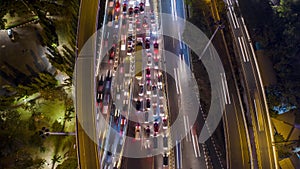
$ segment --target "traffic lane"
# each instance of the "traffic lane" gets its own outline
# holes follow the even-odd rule
[[[228,136],[227,134],[228,141],[227,143],[229,147],[226,151],[228,151],[229,158],[228,163],[229,161],[228,167],[230,168],[234,167],[241,168],[250,168],[250,161],[248,148],[246,132],[244,126],[240,110],[238,110],[238,105],[234,104],[236,105],[230,105],[226,106],[225,114],[224,119],[227,123],[228,127],[227,130]],[[238,102],[236,97],[232,97],[232,101],[236,103]]]
[[[98,167],[97,154],[95,151],[95,149],[97,146],[94,141],[90,139],[89,135],[85,132],[85,127],[81,127],[83,126],[79,124],[77,127],[77,129],[78,137],[77,135],[78,141],[78,145],[79,157],[78,157],[80,168],[85,169],[96,168]]]
[[[270,151],[271,150],[273,149],[270,147],[270,143],[266,140],[268,139],[266,135],[266,131],[263,132],[259,132],[258,134],[259,138],[258,137],[259,145],[259,149],[261,156],[262,168],[274,168],[273,163],[272,157],[273,157]]]
[[[96,31],[96,26],[97,21],[98,9],[99,0],[84,0],[86,1],[81,1],[80,8],[78,31],[77,38],[77,47],[79,51],[80,52],[85,43]]]
[[[187,142],[185,137],[181,142],[182,148],[182,165],[184,169],[187,168],[187,169],[192,168],[194,169],[199,168],[206,168],[205,161],[204,153],[203,152],[202,147],[200,144],[199,146],[201,154],[200,154],[201,156],[197,158],[195,157],[194,148],[192,142]],[[190,160],[192,159],[197,159],[195,160]]]
[[[264,134],[260,134],[256,135],[258,136],[259,143],[258,141],[259,147],[259,149],[263,149],[266,151],[263,151],[259,150],[261,155],[262,167],[270,168],[272,165],[272,156],[270,156],[270,151],[271,149],[270,144],[272,143],[268,144],[267,132],[266,134],[266,132],[270,130],[266,130],[262,133]],[[255,79],[254,74],[251,63],[249,62],[244,64],[244,71],[246,82],[247,87],[248,85],[248,91],[250,92],[251,96],[253,96],[253,92],[258,89],[257,79]],[[256,117],[256,114],[254,109],[249,113],[253,113],[253,117]],[[256,129],[258,129],[258,124],[256,120],[254,118],[253,121],[255,121]],[[252,102],[253,99],[255,99],[251,97],[249,103],[254,106]],[[260,132],[257,130],[253,132]],[[269,149],[265,149],[266,146]],[[263,160],[267,160],[268,161],[263,161]],[[270,159],[271,157],[271,161]]]
[[[153,157],[148,157],[146,158],[127,158],[127,168],[132,169],[151,169],[155,168],[153,166],[154,161]]]
[[[94,64],[92,59],[80,59],[85,57],[88,58],[92,55],[80,55],[77,61],[76,68],[76,104],[77,122],[78,126],[81,126],[80,131],[78,134],[80,139],[78,140],[79,144],[79,157],[81,168],[89,168],[98,167],[98,160],[97,145],[92,141],[96,140],[95,133],[96,133],[95,122],[95,105],[94,99],[95,101],[94,84],[95,84],[94,79]],[[91,69],[86,69],[87,66]]]

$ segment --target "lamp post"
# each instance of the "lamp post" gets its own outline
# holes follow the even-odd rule
[[[216,29],[206,45],[199,57],[198,60],[201,60],[202,57],[211,43],[213,38],[214,38],[216,34],[218,31],[219,30],[225,28],[225,26],[219,21],[217,22],[218,26],[217,29]]]

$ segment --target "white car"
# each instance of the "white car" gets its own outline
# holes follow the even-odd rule
[[[147,66],[151,66],[152,64],[152,58],[150,57],[146,57],[148,58],[147,61]]]
[[[140,133],[141,127],[138,123],[135,127],[135,138],[136,140],[140,140]]]

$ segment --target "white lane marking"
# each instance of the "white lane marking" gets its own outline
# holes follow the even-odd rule
[[[245,32],[246,32],[246,35],[249,42],[251,40],[249,35],[248,30],[245,24],[244,19],[241,15],[241,20],[243,24]]]
[[[229,12],[234,26],[234,30],[235,29],[237,28],[235,22],[231,9],[232,8],[229,8]]]
[[[238,37],[238,40],[241,52],[242,53],[243,61],[246,62],[246,60],[243,48],[241,41],[241,39],[242,38]]]
[[[229,4],[232,5],[232,4],[231,0],[229,0]]]
[[[192,140],[194,153],[196,158],[198,157],[198,154],[196,149],[195,138],[193,134],[192,135]]]
[[[225,104],[228,104],[226,92],[225,85],[222,74],[221,72],[220,76],[221,76],[222,87],[223,91],[222,89],[223,93],[225,102]]]
[[[225,86],[226,92],[227,94],[228,104],[231,104],[231,101],[229,93],[228,86],[225,73],[223,73],[223,75]]]
[[[175,67],[174,70],[174,76],[176,87],[177,94],[179,94],[178,85],[177,77],[176,72],[177,74],[176,69]]]
[[[174,22],[174,9],[173,0],[171,0],[171,7],[172,19]]]
[[[188,129],[186,121],[186,116],[185,115],[183,116],[184,120],[184,124],[185,132],[188,133]],[[188,143],[190,140],[189,136],[187,133],[186,140]]]
[[[260,120],[259,122],[258,112],[255,99],[254,98],[254,103],[256,115],[256,119],[258,124],[259,131],[261,131]]]
[[[181,82],[180,78],[179,77],[180,75],[178,67],[176,70],[177,70],[177,74],[178,82],[179,86],[178,84],[179,88],[179,93],[182,93]]]
[[[178,142],[176,139],[176,157],[177,165],[177,169],[179,169],[179,164],[178,166],[179,162],[179,153],[178,146]]]
[[[175,11],[174,9],[175,20],[177,21],[177,7],[176,0],[174,0],[174,7]]]
[[[239,28],[239,24],[235,13],[234,10],[234,9],[235,8],[231,7],[233,15],[237,25],[237,28]]]
[[[199,157],[201,157],[201,152],[199,146],[198,136],[196,133],[195,138],[195,140],[198,154]]]
[[[190,141],[191,139],[191,131],[193,130],[190,130],[190,126],[191,128],[189,121],[189,116],[186,116],[187,126],[187,130],[189,130],[188,134]]]
[[[247,62],[249,62],[249,56],[248,51],[245,44],[244,37],[241,37],[241,39],[245,53]]]

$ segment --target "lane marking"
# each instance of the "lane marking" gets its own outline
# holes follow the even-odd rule
[[[240,46],[241,54],[242,52],[243,61],[246,62],[246,60],[243,48],[241,41],[241,39],[242,38],[238,37],[238,41]]]
[[[244,39],[244,37],[241,37],[241,39],[245,53],[247,62],[249,62],[249,56],[248,51],[245,44]]]
[[[176,90],[177,94],[179,94],[178,83],[177,79],[177,75],[176,68],[174,68],[174,77],[176,86]]]
[[[234,29],[236,29],[237,28],[235,22],[234,17],[233,19],[233,15],[231,9],[232,8],[229,8],[229,12],[232,19],[233,25],[234,25]]]
[[[231,104],[231,101],[229,93],[227,81],[225,73],[223,73],[223,75],[225,86],[226,92],[227,94],[228,104]]]
[[[192,140],[194,153],[196,158],[198,157],[198,154],[196,150],[195,139],[194,135],[192,133]]]
[[[222,89],[224,96],[225,104],[228,104],[227,97],[225,89],[224,79],[223,81],[222,73],[220,74],[221,78],[222,87],[223,91]]]
[[[237,28],[239,28],[239,24],[235,13],[234,10],[234,9],[231,5],[232,12],[237,25]]]
[[[179,74],[179,69],[178,68],[176,69],[177,71],[178,84],[179,88],[179,93],[182,93],[181,82],[180,77],[179,79],[180,72]]]

